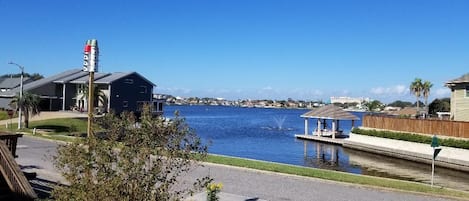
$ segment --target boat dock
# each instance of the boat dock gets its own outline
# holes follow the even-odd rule
[[[327,143],[331,144],[342,145],[345,143],[345,137],[347,136],[336,136],[335,140],[331,137],[312,135],[310,135],[298,134],[294,136],[299,139],[316,141],[321,142]]]

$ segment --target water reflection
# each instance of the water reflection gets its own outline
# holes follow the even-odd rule
[[[431,174],[431,165],[423,164],[369,153],[341,147],[341,146],[308,141],[303,141],[303,150],[304,166],[325,169],[347,172],[366,175],[390,178],[425,183],[430,184]],[[434,184],[439,186],[469,191],[469,173],[463,172],[437,167],[435,170]]]
[[[351,165],[361,166],[362,174],[375,176],[392,178],[420,182],[430,184],[431,176],[431,165],[424,164],[388,157],[382,156],[360,151],[344,148],[344,153],[347,154]],[[438,167],[436,167],[434,181],[435,185],[469,191],[469,173],[462,172]]]
[[[304,154],[303,152],[304,158],[304,166],[325,169],[340,171],[359,173],[360,172],[358,168],[349,165],[348,156],[343,152],[343,148],[340,146],[328,144],[306,141],[304,141]]]

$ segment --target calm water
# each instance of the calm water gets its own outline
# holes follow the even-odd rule
[[[367,153],[348,149],[339,146],[295,139],[294,135],[304,133],[304,119],[299,116],[309,110],[247,108],[216,106],[166,106],[165,115],[171,117],[174,111],[178,110],[182,116],[186,118],[187,122],[208,145],[210,153],[268,161],[341,171],[353,173],[401,179],[430,183],[431,166],[396,159],[388,158]],[[469,174],[438,168],[435,174],[435,184],[458,189],[469,190]],[[341,121],[340,126],[347,134],[351,128],[351,121]],[[316,127],[314,119],[309,121],[310,133]],[[356,121],[354,126],[361,126],[361,121]],[[361,118],[363,113],[353,113]],[[332,122],[327,122],[330,129]]]

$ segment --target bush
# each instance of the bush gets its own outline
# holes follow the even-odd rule
[[[422,135],[409,133],[397,132],[388,131],[370,130],[357,128],[353,128],[352,133],[354,133],[364,135],[379,137],[391,139],[401,140],[420,143],[429,144],[431,143],[433,137]],[[450,138],[446,138],[448,139],[439,139],[441,147],[442,146],[452,147],[456,148],[469,149],[469,140],[462,140]]]
[[[204,159],[207,153],[207,147],[202,145],[199,139],[182,118],[177,117],[169,121],[159,118],[153,118],[150,113],[147,107],[142,114],[141,121],[137,123],[135,116],[125,112],[119,117],[109,113],[97,123],[101,128],[105,128],[104,132],[107,138],[99,138],[94,135],[84,138],[78,138],[77,142],[61,145],[58,150],[58,154],[55,160],[55,165],[70,184],[69,186],[58,186],[52,193],[55,200],[155,200],[179,200],[197,190],[203,189],[211,180],[207,177],[197,179],[191,187],[177,185],[179,179],[193,168],[197,167],[197,160]]]

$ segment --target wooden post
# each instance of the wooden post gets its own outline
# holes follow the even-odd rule
[[[92,130],[93,114],[94,106],[93,102],[93,98],[94,92],[93,94],[94,88],[94,83],[93,85],[94,79],[94,72],[90,71],[89,78],[89,84],[88,89],[89,87],[88,96],[88,123],[87,134],[89,138],[92,134]]]
[[[321,121],[318,117],[317,125],[318,123],[317,128],[317,135],[320,136],[321,136],[321,131],[322,133],[321,128]]]
[[[308,135],[308,129],[309,131],[308,126],[308,118],[303,119],[306,121],[304,121],[305,123],[305,130],[304,135]]]
[[[335,139],[336,125],[336,120],[334,120],[336,119],[332,120],[332,139]]]

